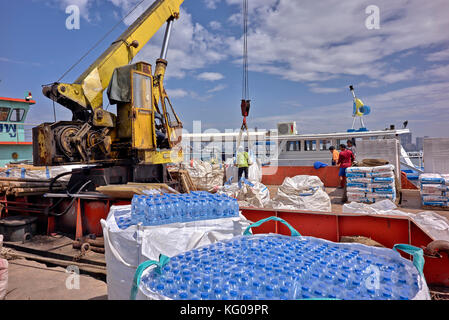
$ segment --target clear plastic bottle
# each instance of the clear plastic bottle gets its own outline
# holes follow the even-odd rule
[[[154,205],[155,219],[155,225],[160,225],[164,224],[165,219],[164,214],[165,207],[160,200],[156,200]]]
[[[199,202],[199,216],[200,220],[204,220],[207,219],[208,213],[207,215],[208,211],[207,203],[205,199],[201,199]]]
[[[156,219],[154,202],[152,198],[147,198],[146,200],[146,204],[144,212],[145,212],[145,221],[144,225],[149,226],[157,225],[156,224]]]
[[[164,224],[171,224],[173,220],[173,208],[172,201],[167,198],[165,198],[163,203],[164,205]]]

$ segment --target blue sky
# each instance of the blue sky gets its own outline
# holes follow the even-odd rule
[[[369,129],[383,129],[393,123],[398,127],[407,119],[414,136],[449,137],[449,18],[449,1],[394,0],[347,1],[327,0],[316,1],[268,0],[250,0],[250,31],[249,35],[251,115],[248,121],[251,128],[275,129],[277,122],[296,120],[299,133],[344,131],[351,126],[352,97],[347,86],[354,84],[359,97],[372,108],[372,114],[365,119]],[[18,0],[0,2],[0,38],[1,42],[0,63],[0,96],[21,98],[30,90],[37,102],[28,117],[27,123],[39,123],[53,120],[52,102],[41,94],[41,85],[55,81],[134,6],[139,0]],[[169,51],[166,87],[171,99],[187,130],[192,130],[192,121],[201,120],[203,129],[238,129],[241,124],[240,106],[242,74],[240,61],[242,49],[241,0],[186,0],[182,6],[181,17],[175,24]],[[135,13],[115,30],[102,44],[65,78],[64,82],[73,82],[126,28],[153,0],[147,0]],[[163,27],[135,59],[154,63],[159,54],[163,33]],[[80,30],[67,30],[65,7],[73,4],[78,5],[82,14]],[[380,29],[368,30],[364,24],[369,15],[364,11],[370,4],[380,7]],[[57,120],[70,120],[71,112],[57,105]]]

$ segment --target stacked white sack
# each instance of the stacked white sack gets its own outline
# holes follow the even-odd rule
[[[449,207],[449,194],[448,190],[449,186],[449,175],[443,175],[432,173],[422,173],[419,178],[421,196],[422,200],[422,204],[427,206],[444,207]]]
[[[318,176],[299,175],[294,177],[286,177],[283,183],[279,188],[276,196],[271,202],[271,206],[273,209],[296,210],[304,210],[330,212],[331,210],[331,201],[329,196],[325,191],[324,185]]]
[[[351,167],[346,169],[347,183],[347,193],[348,201],[352,202],[367,203],[375,203],[387,199],[394,201],[396,200],[396,193],[394,169],[394,165],[383,165],[385,166],[369,167]]]

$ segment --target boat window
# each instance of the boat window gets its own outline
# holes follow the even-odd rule
[[[314,140],[305,140],[305,145],[304,150],[307,151],[316,151],[316,141]]]
[[[24,109],[19,109],[13,109],[11,114],[10,119],[9,121],[14,122],[20,122],[22,121],[24,117],[25,111]]]
[[[301,151],[301,148],[300,141],[287,141],[286,146],[288,152],[291,151]]]
[[[320,140],[320,151],[325,151],[329,150],[329,149],[331,146],[331,141],[329,140]]]
[[[0,121],[6,121],[8,120],[8,116],[9,114],[10,108],[2,107],[0,107]]]

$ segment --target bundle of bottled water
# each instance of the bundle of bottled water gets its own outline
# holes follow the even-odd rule
[[[449,207],[449,175],[443,175],[432,173],[422,173],[419,178],[421,195],[422,199],[422,205],[441,207]]]
[[[396,193],[394,169],[394,165],[384,165],[386,166],[368,167],[351,167],[346,169],[347,183],[347,191],[348,201],[353,202],[351,201],[362,203],[373,203],[388,199],[395,201],[396,199]]]
[[[127,216],[119,216],[115,218],[120,229],[126,229],[127,227],[141,223],[145,226],[155,226],[176,223],[181,223],[195,221],[235,217],[239,217],[239,206],[237,200],[225,195],[213,194],[206,192],[199,191],[188,194],[169,194],[135,195],[132,200],[131,207],[131,214]]]
[[[366,247],[361,245],[338,244],[311,237],[289,237],[281,235],[269,234],[270,235],[240,236],[224,242],[219,242],[172,257],[168,263],[160,269],[151,269],[142,276],[141,283],[147,291],[175,300],[258,300],[328,299],[363,300],[411,299],[415,297],[420,289],[420,275],[412,263],[387,249]]]

